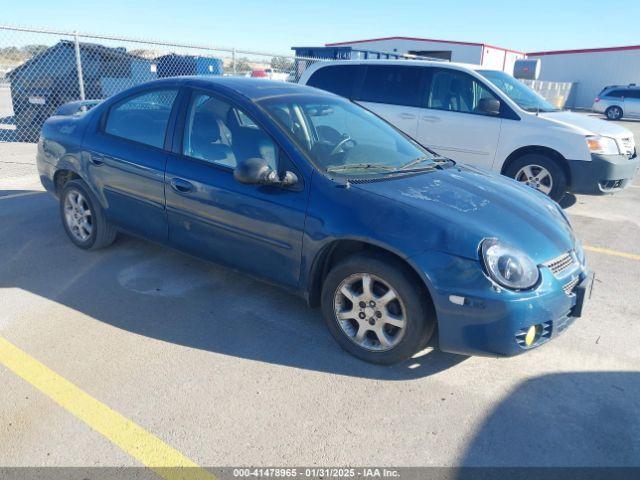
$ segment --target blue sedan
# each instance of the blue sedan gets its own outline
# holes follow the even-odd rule
[[[311,306],[320,306],[330,332],[345,350],[366,361],[387,365],[407,359],[425,347],[436,331],[441,350],[465,354],[516,355],[554,338],[581,315],[590,280],[582,249],[561,209],[545,196],[504,177],[460,165],[421,146],[372,113],[337,96],[305,86],[255,79],[188,77],[155,81],[129,89],[82,113],[54,116],[45,123],[38,148],[38,166],[42,184],[59,198],[62,223],[71,241],[83,250],[109,246],[121,230],[248,273],[304,296]]]

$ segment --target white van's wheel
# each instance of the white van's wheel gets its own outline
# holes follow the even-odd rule
[[[623,110],[618,106],[610,106],[605,112],[606,117],[610,120],[619,120],[623,115]]]
[[[556,201],[560,201],[566,192],[567,188],[567,183],[566,176],[561,166],[553,159],[542,154],[533,153],[531,154],[526,154],[513,161],[505,171],[505,175],[510,177],[522,183],[543,193]]]

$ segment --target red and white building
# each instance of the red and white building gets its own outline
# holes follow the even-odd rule
[[[574,82],[569,106],[581,108],[590,108],[596,95],[607,85],[636,83],[640,85],[640,45],[602,48],[537,52],[523,52],[481,43],[410,37],[396,36],[346,42],[328,43],[327,47],[349,46],[354,48],[391,53],[410,54],[439,58],[456,62],[476,64],[512,74],[515,60],[526,58],[541,58],[540,80],[555,82]]]

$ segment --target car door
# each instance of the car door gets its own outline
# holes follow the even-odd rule
[[[158,241],[167,241],[167,222],[165,209],[164,178],[165,165],[167,160],[168,132],[175,113],[174,109],[179,90],[175,88],[161,88],[137,93],[120,101],[109,108],[96,131],[85,136],[84,145],[90,181],[96,187],[106,206],[105,214],[112,221],[130,232]]]
[[[232,102],[207,92],[194,90],[186,101],[176,135],[182,134],[182,140],[168,160],[166,171],[166,198],[170,243],[182,250],[247,272],[289,287],[298,286],[307,194],[301,174],[263,128],[259,127],[246,113]],[[233,170],[237,163],[250,157],[262,157],[277,171],[291,170],[298,175],[299,183],[291,188],[242,184],[234,179]]]
[[[425,82],[427,92],[425,105],[420,114],[417,137],[419,142],[443,155],[459,161],[488,169],[492,168],[496,150],[500,136],[502,120],[499,116],[493,116],[482,113],[479,109],[480,100],[486,97],[498,99],[491,91],[478,80],[465,72],[448,68],[434,68],[429,68]]]
[[[386,120],[414,139],[417,134],[419,118],[421,111],[420,106],[423,102],[424,90],[422,83],[422,76],[424,68],[417,66],[406,66],[394,64],[388,65],[370,65],[366,67],[362,84],[356,97],[357,103],[370,110]]]

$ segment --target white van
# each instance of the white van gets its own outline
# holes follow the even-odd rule
[[[497,171],[525,183],[558,200],[567,192],[595,194],[612,193],[622,189],[631,182],[640,165],[632,132],[623,127],[581,114],[558,110],[531,89],[504,72],[486,69],[480,66],[443,62],[396,60],[332,61],[312,64],[303,74],[299,82],[347,97],[382,117],[419,142],[440,154],[458,161]]]

